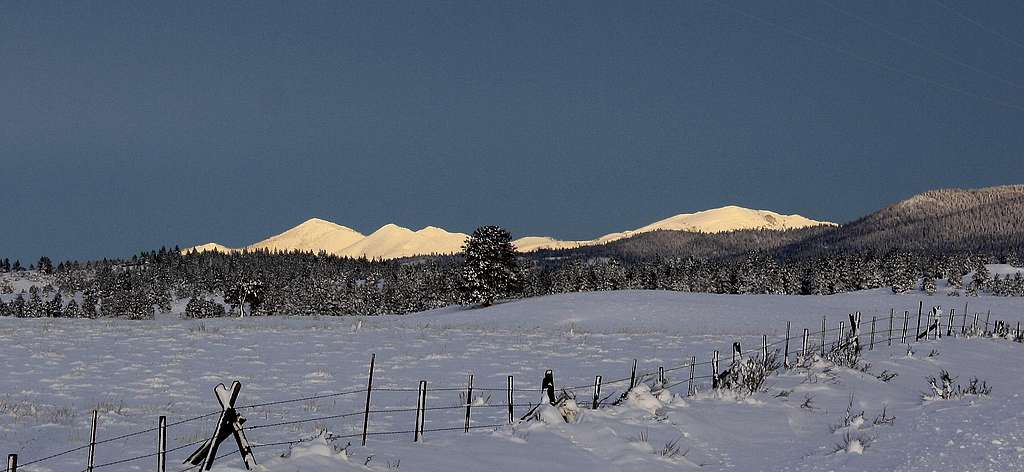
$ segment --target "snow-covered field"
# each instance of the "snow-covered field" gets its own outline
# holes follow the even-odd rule
[[[718,348],[726,366],[732,342],[740,341],[746,352],[759,350],[763,333],[773,342],[782,338],[788,320],[794,336],[809,327],[816,346],[822,316],[828,316],[830,330],[853,311],[863,312],[865,331],[874,315],[880,332],[888,328],[889,311],[910,312],[913,333],[918,304],[978,312],[1015,323],[1024,317],[1024,300],[1007,298],[898,295],[881,290],[823,297],[737,296],[633,291],[562,295],[507,303],[485,309],[446,309],[413,315],[380,317],[260,318],[183,321],[168,315],[153,321],[0,319],[0,453],[18,453],[22,464],[88,443],[90,410],[100,410],[98,440],[154,427],[160,414],[172,423],[216,410],[212,386],[237,379],[244,384],[238,404],[247,405],[364,389],[370,353],[377,353],[372,410],[415,407],[418,380],[428,380],[427,408],[460,406],[465,400],[459,396],[469,373],[475,374],[473,425],[506,423],[505,386],[507,375],[515,376],[518,417],[540,400],[539,388],[545,369],[553,369],[557,387],[591,385],[598,374],[607,381],[627,377],[634,358],[641,373],[684,364],[693,355],[702,363]],[[371,414],[369,431],[404,433],[372,435],[364,448],[358,438],[316,439],[293,446],[281,444],[255,448],[256,460],[267,470],[508,470],[590,471],[647,470],[838,470],[1003,471],[1024,470],[1024,345],[1006,340],[947,338],[908,346],[880,341],[864,355],[871,366],[866,372],[820,363],[770,376],[765,391],[746,397],[711,392],[707,379],[700,380],[698,394],[688,398],[685,382],[653,397],[640,388],[622,405],[581,411],[575,423],[535,421],[471,431],[427,432],[422,443],[412,443],[414,411]],[[362,412],[365,397],[358,393],[244,409],[248,439],[257,446],[314,437],[322,430],[341,437],[361,431],[361,414],[260,428],[264,425]],[[951,400],[926,400],[929,378],[944,368],[965,383],[977,376],[993,387],[991,395]],[[98,465],[155,452],[155,431],[98,445],[95,458]],[[169,448],[201,440],[211,433],[213,417],[170,427]],[[83,449],[20,469],[34,471],[83,470],[88,452]],[[462,428],[464,408],[427,410],[425,428]],[[96,470],[152,470],[156,458],[145,458]],[[181,470],[180,463],[194,446],[171,452],[168,470]],[[218,461],[220,470],[241,468],[237,454]],[[668,371],[669,385],[685,379],[686,369]],[[577,389],[579,402],[590,402],[590,388]],[[623,392],[623,383],[604,385],[604,393]],[[696,376],[711,374],[709,365],[698,365]],[[854,419],[842,427],[852,399]],[[897,374],[890,381],[880,380],[882,372]],[[221,451],[235,447],[228,439]]]

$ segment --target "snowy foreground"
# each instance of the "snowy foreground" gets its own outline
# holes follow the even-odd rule
[[[0,453],[18,453],[21,464],[87,444],[91,409],[99,409],[99,441],[156,426],[159,414],[172,423],[216,410],[212,386],[237,379],[243,383],[240,406],[364,389],[370,352],[377,354],[372,410],[404,410],[371,414],[369,429],[372,434],[365,447],[352,435],[362,429],[362,414],[303,422],[293,421],[362,412],[365,396],[361,393],[242,409],[260,470],[288,471],[443,470],[544,471],[701,470],[774,471],[794,470],[1024,471],[1024,344],[988,338],[947,338],[906,346],[884,342],[890,309],[896,309],[900,330],[904,310],[910,310],[912,333],[919,303],[978,312],[1015,323],[1024,318],[1024,303],[1021,299],[897,296],[881,290],[823,297],[731,296],[661,292],[611,292],[554,296],[471,310],[449,309],[399,317],[260,318],[184,321],[168,316],[149,322],[94,320],[0,319],[0,395]],[[653,396],[646,386],[636,389],[621,405],[592,410],[582,406],[573,424],[548,411],[538,420],[462,432],[464,408],[427,410],[425,427],[459,429],[426,433],[423,443],[412,443],[417,381],[428,380],[427,408],[460,406],[468,373],[475,374],[473,425],[507,424],[505,378],[515,376],[517,417],[540,400],[539,388],[545,369],[553,369],[557,388],[591,385],[598,374],[608,381],[627,377],[634,358],[643,373],[687,363],[691,355],[704,363],[717,348],[727,366],[732,342],[740,340],[745,352],[758,353],[763,333],[773,342],[783,338],[786,320],[792,322],[793,336],[810,327],[812,345],[819,346],[821,317],[828,316],[830,330],[854,310],[864,313],[863,330],[876,315],[878,334],[867,372],[818,363],[807,369],[792,369],[770,377],[763,392],[748,396],[714,393],[707,379],[697,379],[698,393],[688,398],[685,382]],[[975,376],[992,386],[991,395],[947,400],[924,398],[932,393],[926,380],[946,369],[965,385]],[[97,465],[155,453],[155,431],[98,445]],[[211,435],[213,417],[169,427],[168,448],[176,448]],[[18,470],[75,471],[84,469],[88,451],[83,449]],[[96,470],[153,470],[157,459],[149,457]],[[168,470],[179,470],[192,445],[169,453]],[[241,470],[241,462],[236,453],[220,459],[215,470]],[[620,396],[624,383],[604,384],[603,395]],[[665,373],[670,385],[686,378],[686,368]],[[591,389],[575,389],[581,404],[590,403]],[[695,376],[710,375],[710,365],[698,365]],[[229,438],[220,451],[229,453],[235,446]]]

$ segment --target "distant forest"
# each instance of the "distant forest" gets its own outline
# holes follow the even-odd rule
[[[521,285],[503,298],[519,298],[570,292],[630,289],[653,289],[730,294],[828,294],[884,287],[898,293],[916,290],[943,295],[968,296],[983,292],[1003,296],[1024,296],[1024,278],[991,276],[983,264],[1003,263],[1021,267],[1024,257],[1024,186],[1013,186],[974,190],[943,190],[924,193],[838,228],[821,227],[784,231],[753,230],[714,234],[667,231],[650,232],[602,246],[521,254],[517,262]],[[182,254],[177,249],[164,248],[120,260],[51,263],[46,257],[31,265],[53,282],[48,286],[0,301],[0,315],[17,316],[152,318],[157,311],[170,311],[175,299],[190,299],[184,316],[201,317],[232,315],[368,315],[415,312],[462,303],[462,256],[433,256],[387,261],[341,258],[325,254],[252,252],[233,254],[211,252]],[[0,272],[25,270],[19,262],[0,261]],[[0,281],[0,293],[14,294],[13,287]],[[950,288],[937,291],[938,280],[946,280]]]

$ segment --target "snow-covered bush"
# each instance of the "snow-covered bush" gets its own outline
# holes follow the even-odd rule
[[[226,316],[226,311],[223,305],[200,297],[193,297],[188,303],[181,317],[187,319],[221,317]]]
[[[781,367],[776,352],[769,352],[767,360],[756,357],[741,360],[724,372],[719,381],[718,385],[720,389],[730,390],[741,394],[748,395],[762,391],[768,376]]]
[[[966,388],[956,383],[957,377],[952,376],[947,370],[941,370],[938,378],[934,377],[927,378],[930,387],[933,393],[932,395],[923,395],[924,400],[935,400],[958,399],[968,395],[973,396],[988,396],[991,392],[992,388],[984,381],[980,381],[976,377],[972,379]]]

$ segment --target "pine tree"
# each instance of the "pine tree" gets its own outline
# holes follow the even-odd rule
[[[922,290],[929,295],[933,295],[936,291],[936,282],[934,278],[930,276],[925,276],[922,282]]]
[[[511,241],[510,233],[499,226],[483,226],[475,230],[463,247],[465,259],[461,271],[461,282],[460,289],[464,304],[480,304],[487,307],[497,300],[517,294],[522,289],[523,283],[518,265],[516,253]]]

